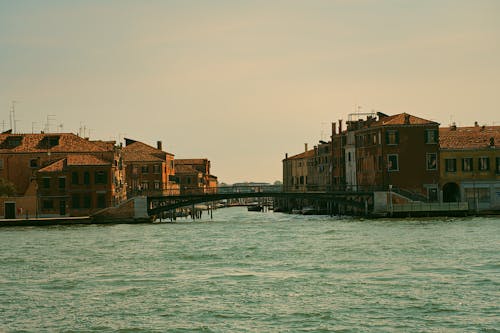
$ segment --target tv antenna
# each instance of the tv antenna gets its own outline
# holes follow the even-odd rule
[[[11,108],[9,113],[10,121],[10,127],[13,133],[16,133],[16,127],[15,110],[15,106],[18,101],[13,100],[11,103]]]

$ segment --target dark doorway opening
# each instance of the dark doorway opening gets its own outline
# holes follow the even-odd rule
[[[446,202],[460,202],[460,189],[457,183],[448,183],[443,186],[443,201]]]

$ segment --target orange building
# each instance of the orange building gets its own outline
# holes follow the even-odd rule
[[[101,209],[115,206],[125,200],[124,181],[120,166],[92,155],[69,155],[69,156],[52,163],[45,167],[38,170],[37,175],[38,197],[38,210],[43,216],[54,215],[87,216]]]
[[[14,184],[18,197],[33,198],[31,204],[25,203],[29,207],[31,212],[41,209],[37,198],[38,180],[38,171],[41,169],[72,156],[88,155],[112,165],[114,169],[113,174],[117,183],[113,183],[112,198],[106,201],[110,204],[121,201],[124,197],[123,184],[119,182],[123,177],[121,154],[120,148],[115,146],[115,142],[109,141],[93,141],[83,138],[71,133],[27,134],[14,134],[8,132],[0,134],[0,177],[8,180]],[[67,205],[71,201],[65,200]]]
[[[175,159],[175,174],[180,186],[181,194],[193,194],[212,193],[216,193],[217,189],[217,177],[210,174],[210,161],[207,159]]]
[[[127,190],[128,196],[143,195],[175,195],[179,194],[179,185],[175,182],[174,155],[163,151],[161,141],[157,141],[157,148],[148,145],[131,139],[125,139],[126,144],[123,150],[123,156],[126,167]]]

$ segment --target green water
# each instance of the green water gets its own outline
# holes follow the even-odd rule
[[[216,210],[213,218],[194,222],[184,220],[177,224],[0,228],[0,332],[352,332],[500,332],[500,218],[486,218],[381,220],[365,220],[248,212],[240,208]]]

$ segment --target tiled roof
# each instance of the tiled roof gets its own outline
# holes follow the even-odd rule
[[[92,155],[69,155],[68,157],[61,159],[50,164],[38,170],[38,172],[62,172],[66,165],[71,166],[110,166],[111,163]]]
[[[490,147],[490,139],[494,138],[495,147],[500,147],[500,126],[475,126],[473,127],[457,127],[454,129],[449,127],[445,128],[444,127],[439,129],[439,140],[441,149],[478,149]]]
[[[113,144],[109,142],[95,141],[90,141],[71,133],[29,134],[8,134],[2,133],[0,136],[0,152],[28,153],[41,152],[45,152],[49,150],[52,152],[104,152],[113,150]]]
[[[67,158],[67,165],[72,166],[104,166],[111,165],[111,163],[92,155],[69,155]]]
[[[125,162],[158,162],[165,161],[167,153],[148,145],[141,142],[136,141],[130,144],[129,144],[122,149],[123,157]]]
[[[199,171],[188,165],[184,165],[180,164],[180,165],[176,163],[175,166],[175,173],[178,174],[191,174],[195,173],[198,174],[199,172]],[[177,160],[176,161],[177,163]]]
[[[65,162],[66,159],[61,159],[48,165],[38,170],[38,172],[59,172],[63,171]]]
[[[290,159],[301,159],[305,158],[314,157],[315,150],[313,149],[312,149],[305,152],[289,157],[287,158]]]
[[[207,163],[208,161],[209,160],[205,158],[203,159],[176,159],[175,161],[176,165],[182,164],[183,165],[202,165]]]
[[[403,113],[381,118],[377,121],[372,123],[370,127],[379,126],[403,125],[418,125],[437,124],[436,122],[417,117],[406,113]],[[406,123],[406,118],[408,115],[408,123]]]

